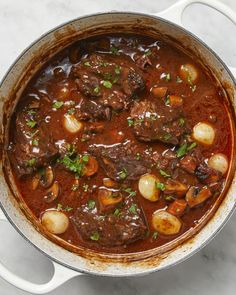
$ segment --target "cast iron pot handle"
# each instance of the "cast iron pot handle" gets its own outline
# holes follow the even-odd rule
[[[49,282],[42,284],[40,284],[32,283],[19,277],[6,268],[1,262],[0,265],[0,277],[1,277],[16,287],[30,293],[31,294],[44,294],[49,292],[55,289],[70,279],[81,274],[75,271],[69,269],[54,262],[52,262],[54,267],[54,272],[53,276]],[[0,221],[2,222],[7,221],[7,219],[1,209],[0,210]]]
[[[214,9],[215,9],[224,15],[229,19],[235,24],[236,24],[236,12],[234,11],[226,5],[221,2],[217,0],[181,0],[176,3],[165,10],[162,11],[156,14],[158,16],[171,21],[183,27],[184,27],[182,20],[183,15],[184,11],[189,5],[197,3],[206,5]],[[229,68],[236,79],[236,68],[234,67],[229,67]]]

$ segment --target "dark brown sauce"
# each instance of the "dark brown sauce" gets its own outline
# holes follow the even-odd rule
[[[117,60],[130,60],[137,51],[146,51],[154,48],[157,52],[152,58],[152,65],[145,68],[143,74],[146,85],[145,90],[137,94],[140,101],[150,96],[150,88],[156,85],[160,87],[167,87],[171,94],[183,96],[183,110],[190,128],[199,122],[209,122],[209,117],[213,115],[216,119],[211,123],[216,131],[214,144],[210,146],[198,145],[200,151],[206,159],[215,153],[224,153],[230,160],[231,154],[231,144],[230,123],[224,99],[223,92],[219,89],[214,80],[195,60],[173,47],[161,41],[156,41],[149,38],[138,36],[106,36],[116,48],[120,48],[119,55],[115,56]],[[50,60],[30,82],[23,94],[17,107],[11,123],[10,137],[14,147],[16,125],[15,118],[25,105],[26,101],[31,101],[39,91],[48,95],[51,101],[40,105],[41,112],[46,120],[54,142],[65,141],[69,143],[76,142],[77,153],[85,153],[90,145],[97,144],[109,145],[128,140],[135,142],[141,154],[151,148],[153,152],[161,153],[174,146],[159,142],[146,143],[137,140],[127,123],[127,119],[130,115],[130,109],[119,112],[114,112],[110,121],[102,120],[104,127],[103,132],[92,137],[89,141],[81,142],[81,133],[71,134],[64,129],[62,122],[63,116],[72,106],[65,106],[65,102],[74,101],[76,105],[81,100],[82,94],[78,91],[75,81],[69,75],[72,65],[80,61],[81,55],[77,48],[81,48],[81,44],[86,44],[82,49],[85,58],[88,50],[98,38],[78,42],[65,49]],[[197,221],[202,218],[215,202],[217,195],[207,200],[203,205],[188,210],[181,218],[183,225],[178,235],[170,236],[158,235],[157,239],[153,239],[152,215],[156,210],[167,207],[170,203],[163,198],[156,202],[151,202],[143,198],[138,191],[138,181],[130,181],[128,186],[137,193],[136,197],[143,210],[149,229],[149,235],[130,244],[121,246],[111,247],[100,246],[96,241],[86,241],[82,239],[72,222],[67,231],[59,236],[75,246],[77,245],[103,252],[120,253],[138,252],[157,247],[169,242],[196,225]],[[76,210],[91,199],[97,200],[96,193],[84,192],[84,183],[90,188],[102,186],[102,179],[108,176],[100,166],[96,174],[90,177],[81,177],[78,190],[74,193],[71,189],[75,179],[74,174],[64,169],[60,165],[54,164],[55,179],[60,185],[61,189],[59,197],[49,204],[44,201],[45,189],[39,186],[36,190],[32,190],[32,174],[22,177],[14,176],[17,186],[24,200],[35,216],[39,218],[45,210],[57,207],[58,203],[74,209],[65,213],[69,216],[73,216]],[[179,74],[179,70],[182,64],[191,64],[197,69],[199,73],[195,91],[192,91],[188,82],[184,81],[177,83],[176,79]],[[61,83],[60,79],[54,77],[54,68],[62,67],[66,77]],[[56,110],[52,110],[52,103],[54,99],[64,102],[64,106]],[[163,183],[167,180],[158,174],[158,170],[153,166],[152,173],[159,176]],[[160,78],[163,73],[169,73],[171,77],[169,81]],[[104,36],[100,36],[100,40],[104,40]],[[10,155],[15,152],[10,150]],[[84,125],[88,124],[85,120]]]

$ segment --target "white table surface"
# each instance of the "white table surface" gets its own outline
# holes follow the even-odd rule
[[[219,235],[206,247],[187,261],[169,270],[143,277],[135,278],[125,278],[119,279],[82,276],[71,280],[49,294],[60,295],[68,294],[73,295],[87,294],[92,295],[119,295],[123,294],[136,295],[213,295],[217,294],[232,295],[236,294],[236,212]],[[0,0],[0,80],[20,52],[42,34],[61,23],[65,22],[78,16],[95,12],[114,10],[125,10],[152,13],[157,12],[174,3],[174,0],[68,0]],[[219,13],[201,5],[193,5],[186,10],[184,21],[187,28],[195,33],[207,42],[223,59],[229,66],[236,66],[236,27]],[[46,282],[52,274],[53,269],[50,261],[32,247],[7,223],[2,223],[0,227],[0,260],[6,264],[11,270],[25,278],[38,283]],[[0,295],[22,295],[27,293],[17,289],[0,278]],[[220,0],[232,8],[236,11],[236,0]]]

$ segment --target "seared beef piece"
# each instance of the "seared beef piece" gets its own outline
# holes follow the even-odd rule
[[[96,101],[95,100],[83,99],[80,104],[80,108],[78,110],[78,115],[81,121],[82,120],[98,119],[101,120],[110,120],[112,115],[111,108],[103,106]]]
[[[89,147],[89,152],[96,157],[100,165],[104,170],[107,176],[117,181],[128,180],[135,180],[145,173],[150,172],[151,168],[151,159],[148,159],[148,156],[144,156],[138,161],[136,154],[137,154],[136,147],[132,145],[129,141],[128,143],[123,143],[109,146],[99,145],[93,145]]]
[[[81,61],[81,63],[73,67],[70,76],[75,79],[80,92],[92,99],[96,99],[97,103],[103,106],[110,107],[116,111],[119,111],[125,108],[126,109],[137,93],[144,89],[145,83],[140,70],[136,66],[134,62],[126,57],[127,63],[118,59],[110,54],[94,54]]]
[[[30,110],[26,108],[17,113],[16,124],[15,142],[13,145],[14,152],[14,156],[13,162],[15,165],[16,170],[19,177],[28,174],[30,174],[34,171],[39,167],[47,165],[50,161],[56,157],[58,153],[58,150],[54,143],[50,134],[47,126],[45,122],[39,122],[39,118],[37,116],[37,111],[32,109]],[[38,123],[35,127],[31,127],[26,123],[31,124],[28,122],[34,122],[34,121]],[[38,143],[34,145],[33,142]]]
[[[201,182],[205,184],[216,183],[222,178],[222,173],[217,171],[213,169],[203,162],[197,168],[195,173],[198,178]]]
[[[133,128],[134,134],[139,140],[147,142],[159,140],[165,143],[170,143],[175,145],[179,144],[181,139],[182,135],[188,132],[188,128],[182,125],[181,119],[183,116],[181,108],[171,108],[170,106],[166,106],[162,99],[153,101],[145,100],[138,103],[135,103],[131,110],[131,116],[134,121]]]
[[[147,226],[143,214],[142,210],[139,206],[135,197],[126,197],[121,208],[119,210],[119,214],[115,214],[99,215],[97,205],[92,209],[89,208],[88,205],[84,205],[77,209],[75,214],[72,219],[82,239],[91,241],[96,238],[96,243],[106,246],[118,246],[126,244],[129,244],[145,237],[147,230]]]

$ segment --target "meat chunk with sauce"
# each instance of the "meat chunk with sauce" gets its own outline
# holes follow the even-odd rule
[[[87,205],[82,205],[76,212],[72,219],[82,239],[91,241],[94,240],[101,245],[110,247],[114,246],[118,246],[122,245],[129,244],[145,237],[147,230],[147,226],[143,214],[142,210],[134,197],[127,197],[124,201],[121,207],[112,213],[104,215],[100,215],[97,206],[91,208]]]
[[[16,120],[16,127],[15,140],[13,146],[12,145],[13,152],[11,153],[13,162],[16,169],[17,175],[22,176],[28,174],[30,174],[38,168],[38,167],[45,166],[52,160],[56,157],[58,153],[58,149],[54,144],[52,137],[45,122],[41,122],[37,116],[37,110],[24,108],[25,109],[18,113]]]
[[[94,145],[89,147],[89,152],[96,157],[100,165],[103,169],[107,176],[111,178],[116,181],[129,180],[135,180],[145,173],[150,172],[151,166],[151,160],[146,157],[142,157],[142,159],[137,159],[137,154],[136,147],[132,145],[132,143],[128,142],[109,146],[99,145]]]
[[[144,89],[145,83],[141,71],[136,66],[134,62],[126,57],[123,59],[127,59],[127,62],[121,61],[113,56],[108,54],[94,54],[83,60],[80,64],[73,67],[71,71],[71,75],[76,81],[79,91],[89,98],[97,101],[97,103],[105,107],[109,107],[116,111],[126,109],[137,93]]]
[[[133,130],[134,134],[139,140],[147,142],[159,141],[176,145],[179,144],[182,136],[189,131],[187,127],[183,124],[184,120],[183,119],[182,108],[172,108],[164,104],[163,100],[157,100],[155,101],[145,100],[134,104],[131,110],[131,117],[133,120]]]

